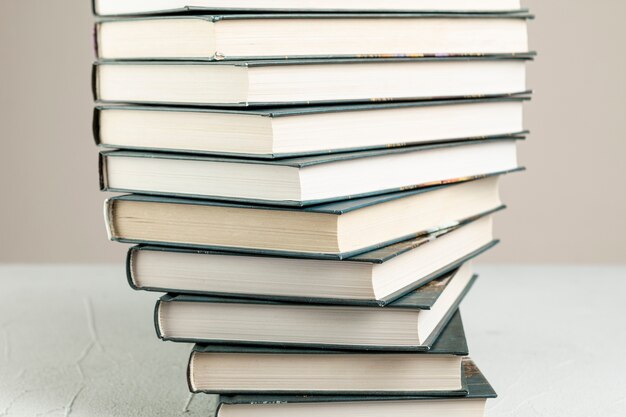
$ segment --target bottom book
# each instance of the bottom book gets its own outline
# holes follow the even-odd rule
[[[487,399],[496,397],[496,393],[476,365],[468,358],[463,361],[465,385],[466,383],[468,394],[464,397],[441,398],[429,396],[314,396],[287,396],[253,395],[219,396],[213,404],[212,416],[221,417],[290,417],[294,415],[312,417],[361,417],[374,416],[419,417],[433,416],[444,417],[484,417]]]

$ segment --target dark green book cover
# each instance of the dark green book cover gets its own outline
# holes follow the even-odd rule
[[[470,13],[445,13],[445,14],[433,12],[404,12],[400,13],[388,12],[377,13],[373,12],[352,13],[348,12],[332,13],[310,12],[312,13],[298,13],[294,12],[284,13],[235,13],[213,14],[190,14],[183,16],[168,16],[140,17],[127,19],[113,18],[106,18],[100,19],[101,22],[129,20],[138,21],[144,20],[167,19],[200,19],[212,21],[231,20],[252,20],[275,19],[378,19],[387,18],[392,19],[439,18],[462,19],[480,19],[484,18],[497,19],[521,19],[526,20],[535,18],[525,9],[508,12],[494,13],[484,13],[480,12]]]
[[[287,404],[292,403],[312,404],[317,403],[344,402],[417,401],[436,400],[451,400],[462,401],[466,399],[489,399],[496,398],[497,394],[481,371],[471,359],[467,358],[463,360],[463,372],[464,386],[467,392],[465,396],[452,398],[443,398],[430,395],[407,395],[387,396],[365,395],[367,396],[333,395],[240,395],[220,395],[215,397],[213,413],[217,412],[222,404],[237,405]]]
[[[395,351],[400,352],[417,351],[430,351],[441,333],[455,314],[461,302],[471,289],[478,277],[474,275],[468,284],[457,298],[430,335],[421,345],[404,347],[374,346],[342,345],[307,343],[273,342],[266,342],[231,340],[211,340],[210,344],[238,345],[251,346],[268,346],[285,348],[294,347],[300,347],[357,351]],[[295,303],[283,303],[271,301],[218,297],[166,294],[157,301],[154,312],[154,322],[157,335],[161,340],[177,342],[206,344],[210,341],[199,339],[193,339],[174,337],[166,337],[161,330],[159,320],[160,307],[164,303],[200,303],[258,305],[303,305]],[[382,308],[389,309],[408,308],[397,301],[384,306],[368,307],[353,307],[356,308]]]
[[[195,354],[210,353],[273,355],[363,355],[365,352],[351,352],[328,349],[282,348],[210,344],[196,344],[191,352],[188,364],[187,375],[190,391],[195,392],[203,392],[209,394],[237,394],[236,392],[198,391],[193,391],[191,380],[191,367],[192,359]],[[407,352],[406,355],[444,355],[465,356],[469,355],[461,314],[458,309],[442,331],[440,336],[428,352]],[[444,391],[419,392],[419,395],[447,396],[465,396],[468,392],[465,383],[459,390]],[[379,392],[381,393],[370,393],[365,395],[378,395],[384,396],[393,395],[412,395],[409,393]],[[383,356],[389,354],[383,351],[366,352],[370,355]],[[355,392],[356,393],[343,392],[342,395],[364,395],[363,393]],[[331,391],[319,395],[334,395]],[[311,392],[306,395],[316,395]],[[270,395],[269,392],[262,395]]]

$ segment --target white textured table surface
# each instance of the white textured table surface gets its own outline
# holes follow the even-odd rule
[[[153,305],[157,295],[129,290],[121,267],[56,266],[52,267],[0,266],[0,285],[3,297],[0,305],[0,416],[207,416],[209,397],[190,396],[186,387],[185,370],[190,346],[157,341],[152,324]],[[482,276],[462,308],[471,354],[501,395],[499,399],[490,401],[488,417],[621,417],[626,416],[626,267],[512,267],[478,266]]]

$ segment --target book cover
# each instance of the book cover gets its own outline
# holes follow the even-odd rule
[[[130,18],[135,21],[148,20],[177,19],[199,19],[217,22],[224,20],[248,20],[271,19],[377,19],[385,18],[392,19],[412,19],[419,18],[430,19],[434,18],[465,19],[521,19],[525,20],[534,19],[534,15],[530,14],[527,9],[495,13],[480,12],[462,13],[464,12],[448,13],[426,12],[384,12],[378,13],[374,12],[354,13],[347,12],[333,13],[322,13],[318,12],[306,13],[289,12],[285,13],[241,13],[187,14],[183,16],[167,15],[169,16],[145,16]],[[99,19],[97,24],[102,22],[125,21],[131,19],[112,17],[104,17]]]

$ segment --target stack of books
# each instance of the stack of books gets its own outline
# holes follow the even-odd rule
[[[504,208],[499,195],[499,177],[520,170],[516,154],[517,142],[526,136],[522,121],[522,103],[529,98],[525,80],[525,63],[534,57],[527,46],[527,13],[516,0],[159,0],[95,0],[97,57],[92,84],[97,102],[93,129],[100,148],[101,190],[128,193],[106,200],[105,215],[110,240],[134,244],[127,256],[128,280],[133,289],[166,293],[155,306],[157,336],[166,341],[195,344],[188,364],[188,384],[192,392],[219,395],[219,416],[341,416],[392,415],[483,416],[486,400],[496,394],[470,358],[458,307],[476,279],[470,261],[496,245],[491,217]]]

